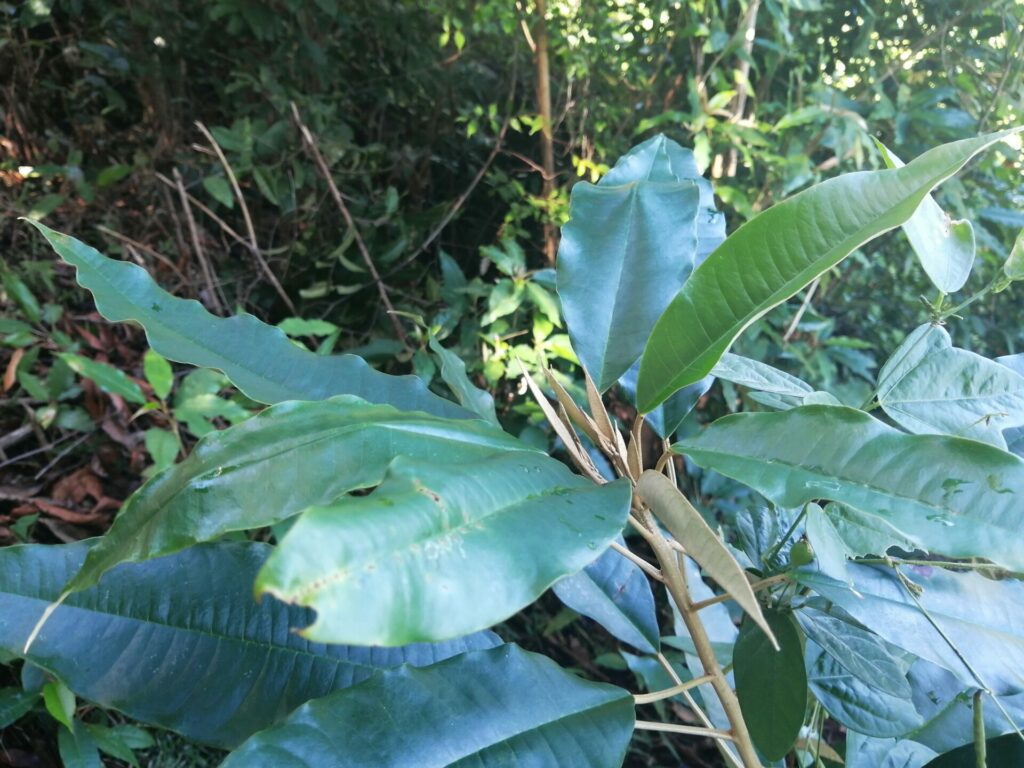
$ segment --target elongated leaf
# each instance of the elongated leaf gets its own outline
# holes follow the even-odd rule
[[[266,325],[249,313],[226,318],[217,318],[206,311],[197,301],[176,298],[159,287],[142,267],[106,258],[95,249],[35,221],[30,221],[46,238],[61,259],[76,267],[78,283],[93,294],[99,312],[111,322],[134,321],[143,326],[151,347],[169,360],[222,370],[237,387],[255,401],[271,404],[287,400],[321,400],[335,395],[355,394],[371,402],[390,404],[403,410],[416,410],[451,418],[471,418],[474,414],[429,392],[423,381],[415,376],[389,376],[376,371],[355,355],[321,356],[292,344],[280,329]]]
[[[445,456],[443,465],[401,458],[394,460],[382,485],[370,496],[344,498],[328,506],[311,508],[296,522],[257,579],[257,591],[317,609],[317,621],[302,633],[308,638],[329,642],[384,645],[450,638],[496,624],[532,602],[558,579],[583,569],[620,534],[628,515],[631,493],[626,480],[599,486],[572,473],[566,466],[546,456],[520,452],[474,461],[472,473]]]
[[[492,650],[469,653],[424,669],[403,668],[381,673],[352,689],[306,704],[280,725],[253,737],[228,757],[221,768],[409,768],[441,768],[472,765],[481,768],[552,768],[577,765],[592,768],[617,768],[622,764],[634,724],[633,698],[623,689],[579,679],[544,657],[507,645]]]
[[[211,540],[225,533],[270,525],[292,516],[312,504],[326,504],[346,492],[379,484],[391,459],[399,455],[447,461],[457,465],[503,451],[535,451],[497,428],[478,420],[449,420],[423,414],[404,412],[385,405],[373,405],[352,396],[340,396],[322,402],[283,402],[240,424],[203,438],[186,460],[155,476],[129,499],[109,531],[89,554],[84,566],[67,587],[74,591],[93,585],[104,571],[121,562],[144,560],[175,552],[197,542]]]
[[[721,586],[771,639],[773,631],[765,622],[760,606],[743,569],[703,518],[671,480],[659,472],[647,470],[641,476],[637,485],[637,492],[650,507],[655,516],[663,523],[675,539],[709,576]]]
[[[1024,426],[1024,377],[1005,366],[970,351],[953,347],[948,332],[941,326],[926,324],[913,331],[880,371],[877,399],[887,414],[902,427],[916,434],[945,434],[974,438],[1006,449],[1003,429]]]
[[[854,675],[834,658],[818,649],[810,664],[808,682],[810,689],[832,717],[851,730],[877,738],[888,738],[907,734],[920,724],[922,720],[909,696],[901,697],[871,685],[865,680]]]
[[[864,512],[845,505],[832,503],[824,506],[823,515],[839,535],[849,556],[854,557],[868,555],[885,555],[891,547],[896,546],[908,551],[925,548],[921,543],[895,528],[892,524],[882,517]]]
[[[111,570],[98,586],[69,597],[44,626],[26,658],[61,678],[82,697],[146,722],[176,730],[191,739],[227,748],[281,719],[305,701],[363,681],[376,670],[404,664],[428,665],[465,651],[494,647],[501,641],[489,631],[444,643],[391,649],[316,645],[300,638],[289,629],[308,623],[311,612],[266,598],[257,604],[252,598],[252,584],[271,547],[256,543],[223,543],[197,546],[170,557]],[[57,546],[35,545],[0,548],[0,648],[20,654],[27,636],[45,607],[59,595],[62,585],[83,561],[90,543]]]
[[[744,622],[733,653],[737,696],[752,739],[760,752],[769,760],[780,760],[787,754],[795,741],[803,723],[807,698],[807,679],[799,633],[790,615],[775,611],[765,611],[765,618],[778,645],[779,651],[772,647],[772,641],[752,622]]]
[[[117,368],[73,353],[61,353],[57,356],[74,372],[83,377],[91,380],[104,392],[117,395],[132,403],[141,404],[146,402],[146,398],[138,384]]]
[[[103,768],[98,748],[91,734],[82,722],[75,722],[71,728],[61,728],[58,732],[58,746],[62,764],[66,768]]]
[[[800,581],[848,612],[857,620],[884,639],[952,672],[968,685],[979,685],[961,659],[961,654],[996,694],[1011,694],[1024,690],[1024,584],[1015,580],[995,581],[973,573],[955,573],[935,567],[908,567],[903,572],[924,591],[917,598],[960,653],[955,652],[932,625],[891,570],[850,564],[848,570],[853,586],[838,583],[820,574],[799,573]]]
[[[841,667],[861,681],[895,697],[908,700],[911,696],[911,688],[906,678],[907,665],[890,652],[886,643],[877,636],[849,623],[810,608],[804,608],[794,614],[805,635],[816,644]]]
[[[883,739],[867,736],[854,731],[847,731],[846,768],[921,768],[937,755],[935,751],[908,739],[887,738]]]
[[[601,391],[609,388],[639,357],[655,322],[692,271],[697,252],[697,225],[701,194],[694,179],[682,175],[691,171],[673,158],[686,151],[661,135],[636,147],[596,186],[583,182],[572,187],[569,222],[563,227],[557,262],[558,291],[574,349]]]
[[[643,355],[638,386],[639,407],[643,413],[653,409],[675,391],[707,375],[735,339],[749,325],[835,265],[863,243],[907,221],[930,190],[957,171],[976,154],[1013,132],[1006,131],[935,147],[901,169],[851,173],[821,183],[765,211],[735,231],[693,274],[656,324]]]
[[[465,363],[453,352],[443,347],[433,335],[429,340],[429,346],[439,361],[441,377],[456,396],[462,406],[495,425],[499,426],[493,398],[490,393],[475,386],[467,376]]]
[[[814,391],[810,385],[798,378],[762,362],[730,353],[725,353],[712,370],[712,374],[717,377],[745,387],[754,390],[797,398],[803,398]]]
[[[975,237],[972,224],[965,220],[953,220],[938,204],[931,195],[927,195],[910,218],[903,225],[903,230],[924,270],[934,285],[943,293],[953,293],[961,289],[969,277],[975,258]],[[902,168],[906,164],[876,139],[875,144],[879,149],[888,168]]]
[[[617,638],[646,653],[655,654],[661,645],[654,597],[648,580],[641,568],[613,549],[608,549],[599,558],[577,574],[569,576],[555,583],[553,591],[566,606],[596,621]]]
[[[1024,279],[1024,229],[1017,236],[1007,259],[1003,266],[1003,271],[1006,277],[1015,281]]]
[[[900,532],[931,551],[957,557],[985,557],[1012,569],[1024,570],[1024,549],[1019,545],[1020,499],[1024,497],[1024,460],[974,440],[932,435],[908,435],[885,425],[859,410],[830,406],[805,406],[780,413],[744,413],[721,418],[698,436],[673,446],[703,467],[714,469],[747,485],[784,507],[795,507],[817,499],[830,499],[881,517]]]

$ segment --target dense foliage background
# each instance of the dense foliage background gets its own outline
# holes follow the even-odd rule
[[[320,352],[357,350],[384,370],[439,378],[429,334],[468,360],[471,374],[494,393],[503,424],[545,443],[533,408],[518,397],[514,356],[544,358],[570,377],[580,378],[552,289],[551,260],[573,182],[597,179],[627,148],[659,131],[694,149],[715,188],[731,230],[771,204],[835,173],[882,166],[874,137],[907,161],[929,147],[1021,121],[1024,104],[1024,5],[1020,1],[620,0],[517,2],[229,0],[119,3],[106,0],[0,2],[0,250],[3,254],[0,326],[0,542],[75,540],[101,532],[142,473],[169,463],[206,431],[245,418],[253,406],[207,370],[177,376],[172,394],[156,392],[144,370],[142,334],[100,323],[87,298],[18,217],[28,216],[146,267],[175,295],[196,298],[216,314],[250,311]],[[880,363],[929,312],[919,297],[935,298],[902,233],[896,231],[865,249],[744,337],[738,350],[787,369],[859,406]],[[963,295],[987,283],[1024,223],[1020,170],[994,152],[938,193],[947,210],[974,223],[981,262]],[[630,675],[623,660],[598,633],[561,634],[576,617],[553,601],[512,622],[516,639],[607,679]],[[990,295],[950,330],[956,343],[993,355],[1024,351],[1021,304],[1009,292]],[[0,765],[58,765],[53,724],[25,722],[2,733]],[[635,765],[660,765],[681,747],[653,735],[636,741]],[[112,370],[82,365],[108,363],[141,385],[144,409],[100,383]],[[203,765],[214,758],[176,746],[146,752],[151,765]],[[308,126],[352,221],[348,224],[294,115]],[[715,413],[738,407],[735,391],[718,387],[700,408]],[[691,762],[715,756],[689,744]],[[388,314],[373,269],[397,312]]]

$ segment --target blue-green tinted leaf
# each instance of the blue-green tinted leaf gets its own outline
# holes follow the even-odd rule
[[[596,621],[615,637],[646,653],[655,653],[660,646],[660,636],[653,594],[647,577],[639,567],[614,550],[609,549],[582,571],[558,581],[552,589],[563,603],[577,612]]]
[[[405,663],[423,666],[468,650],[492,647],[501,641],[490,632],[433,645],[422,644],[390,649],[318,645],[302,639],[291,630],[309,623],[311,613],[267,598],[255,603],[251,586],[271,547],[255,543],[223,543],[197,546],[176,555],[114,569],[95,587],[71,596],[44,625],[26,658],[65,680],[80,696],[145,722],[173,729],[196,741],[228,748],[280,719],[305,701],[366,680],[375,670]],[[80,567],[91,544],[85,542],[69,545],[30,545],[0,549],[0,648],[18,654],[43,610],[58,596],[65,581]]]
[[[228,757],[222,768],[409,768],[439,768],[470,766],[481,768],[511,768],[573,766],[616,768],[622,764],[634,724],[633,698],[626,691],[613,686],[585,681],[563,670],[547,658],[507,645],[487,651],[469,653],[423,669],[402,668],[381,673],[346,691],[316,700],[294,712],[283,724],[255,736]]]

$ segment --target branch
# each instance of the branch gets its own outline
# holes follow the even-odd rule
[[[405,347],[409,347],[408,339],[404,329],[399,321],[386,289],[366,246],[337,186],[313,135],[302,120],[296,104],[292,101],[291,108],[293,117],[302,137],[303,142],[311,155],[320,174],[327,184],[332,197],[347,225],[353,233],[355,241],[365,264],[376,286],[380,297],[390,318],[398,338]]]

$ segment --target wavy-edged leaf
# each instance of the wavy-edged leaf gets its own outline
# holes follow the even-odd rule
[[[632,149],[597,185],[581,182],[572,187],[569,222],[562,229],[557,264],[557,285],[573,348],[601,391],[608,389],[639,357],[655,322],[692,271],[697,254],[701,192],[692,176],[685,175],[697,170],[680,162],[687,151],[660,135]]]
[[[309,508],[293,526],[256,580],[257,591],[316,609],[317,620],[302,634],[320,641],[391,646],[420,641],[446,639],[491,626],[533,602],[558,579],[583,569],[620,534],[628,515],[631,492],[626,480],[597,486],[548,456],[519,452],[474,461],[472,471],[446,457],[440,462],[425,462],[399,457],[391,464],[384,482],[369,496],[343,498],[330,505]]]
[[[863,243],[909,220],[924,197],[937,185],[955,173],[975,155],[1014,132],[1009,130],[948,144],[930,150],[901,169],[850,173],[824,182],[764,211],[734,232],[691,276],[656,324],[642,358],[638,388],[640,411],[649,412],[675,391],[707,375],[734,340],[749,325],[835,265]]]
[[[93,294],[98,311],[111,322],[133,321],[142,325],[151,347],[169,360],[222,370],[238,388],[255,401],[272,404],[288,400],[322,400],[335,395],[352,394],[374,403],[390,404],[403,410],[415,410],[451,418],[472,418],[474,414],[430,392],[423,381],[415,376],[391,376],[376,371],[357,355],[319,355],[294,345],[280,329],[269,326],[247,313],[221,319],[210,314],[196,301],[176,298],[159,287],[144,269],[134,264],[109,259],[90,246],[35,221],[30,221],[46,238],[59,257],[76,268],[78,283]]]
[[[120,562],[139,561],[176,552],[197,542],[211,540],[227,532],[267,526],[287,518],[312,505],[329,503],[345,492],[378,484],[393,458],[399,455],[464,464],[498,452],[535,450],[495,427],[480,420],[451,420],[370,403],[347,395],[316,402],[288,402],[275,405],[242,423],[204,437],[184,461],[160,473],[131,496],[107,534],[89,554],[82,569],[68,585],[70,591],[94,585],[102,573]]]
[[[485,632],[444,643],[391,649],[316,645],[299,637],[290,629],[308,623],[311,612],[266,598],[257,604],[252,597],[252,582],[271,549],[266,544],[237,542],[199,545],[173,556],[113,569],[97,586],[69,597],[53,614],[30,649],[27,659],[62,679],[83,698],[119,710],[136,719],[178,731],[193,740],[228,748],[279,720],[306,701],[365,680],[376,670],[406,663],[422,667],[466,651],[490,648],[501,642],[493,633]],[[27,545],[0,549],[0,648],[20,654],[26,639],[45,607],[57,598],[65,581],[79,568],[91,544],[84,542],[68,545]]]
[[[906,567],[903,574],[923,589],[918,599],[959,652],[954,651],[921,611],[904,586],[890,569],[850,564],[847,571],[853,587],[816,573],[800,572],[799,580],[852,615],[855,619],[887,641],[952,672],[968,685],[979,685],[960,657],[964,657],[993,692],[1000,695],[1018,693],[1024,688],[1024,583],[1013,580],[994,581],[974,573],[956,573],[932,566]]]
[[[905,735],[921,724],[922,718],[915,708],[908,691],[906,696],[896,696],[871,684],[843,667],[836,658],[819,650],[810,660],[808,675],[808,684],[814,695],[834,719],[853,731],[877,738],[888,738]]]
[[[641,568],[613,549],[608,549],[595,561],[578,573],[567,577],[554,584],[553,590],[560,600],[571,609],[596,621],[615,637],[646,653],[654,654],[660,649],[660,635],[654,598],[648,579]]]
[[[753,742],[766,759],[774,761],[782,759],[794,744],[804,720],[807,697],[807,678],[799,632],[789,614],[766,610],[764,616],[778,645],[777,651],[768,636],[751,622],[744,622],[737,639],[733,655],[737,696]]]
[[[946,434],[977,439],[1006,449],[1002,430],[1024,426],[1024,378],[1009,367],[967,350],[954,347],[947,331],[939,325],[924,324],[913,331],[883,367],[879,375],[877,398],[880,405],[897,424],[916,434]]]
[[[853,408],[807,405],[779,413],[742,413],[721,418],[696,437],[677,443],[672,449],[685,454],[703,468],[711,468],[753,488],[781,506],[791,508],[819,499],[833,500],[881,517],[905,537],[915,540],[930,551],[956,557],[984,557],[1012,569],[1024,570],[1024,549],[1019,544],[1021,500],[1024,496],[1024,460],[975,440],[934,435],[907,435]]]
[[[622,764],[635,721],[632,697],[624,689],[582,680],[545,657],[506,644],[493,650],[469,653],[423,669],[402,668],[380,673],[362,684],[303,706],[282,724],[254,736],[228,757],[221,768],[408,768],[442,768],[471,765],[480,768],[558,768],[577,765],[592,768],[617,768]]]
[[[975,260],[975,237],[972,224],[965,220],[953,220],[938,204],[931,195],[927,195],[910,218],[902,227],[919,261],[932,283],[943,293],[953,293],[960,290],[967,281]],[[888,168],[902,168],[906,164],[875,138],[876,144]]]
[[[771,627],[766,623],[759,603],[742,568],[704,519],[669,478],[653,470],[646,470],[641,476],[637,484],[637,491],[657,518],[663,523],[676,540],[701,567],[753,620],[774,643]]]

